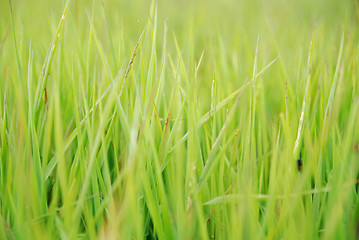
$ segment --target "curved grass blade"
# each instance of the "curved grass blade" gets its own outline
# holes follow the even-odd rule
[[[35,99],[34,104],[35,102],[34,109],[34,114],[38,109],[40,104],[41,98],[44,92],[44,88],[45,88],[52,62],[58,43],[59,39],[60,39],[64,24],[65,21],[68,13],[69,5],[70,0],[67,0],[62,16],[57,29],[53,43],[50,46],[50,51],[48,56],[45,60],[42,71],[40,76],[40,80],[36,90]]]

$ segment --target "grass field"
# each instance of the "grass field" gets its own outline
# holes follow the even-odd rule
[[[214,0],[181,1],[147,0],[120,1],[112,0],[64,0],[52,1],[0,0],[0,239],[308,239],[359,239],[359,2],[355,0],[250,1]]]

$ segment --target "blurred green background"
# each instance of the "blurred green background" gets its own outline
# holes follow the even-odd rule
[[[314,1],[310,0],[294,1],[279,0],[267,1],[262,0],[244,1],[223,0],[171,1],[158,0],[158,36],[162,36],[165,20],[168,25],[169,39],[168,43],[170,52],[175,52],[172,32],[176,37],[184,58],[191,68],[204,50],[205,53],[200,74],[200,81],[211,81],[214,69],[220,69],[221,80],[230,81],[231,88],[228,88],[227,94],[242,85],[246,78],[251,75],[255,48],[258,34],[260,38],[259,54],[259,68],[263,67],[276,56],[281,55],[281,66],[273,70],[273,78],[280,79],[283,84],[286,80],[294,89],[300,62],[305,66],[311,35],[315,26],[319,37],[315,44],[314,62],[320,59],[323,54],[329,65],[334,67],[342,33],[346,33],[346,44],[356,44],[358,40],[358,4],[351,0],[322,0]],[[123,46],[134,46],[149,17],[151,1],[139,0],[126,1],[104,0],[85,1],[81,0],[72,0],[65,33],[66,48],[72,50],[77,57],[85,61],[90,25],[89,19],[94,5],[94,20],[98,36],[106,54],[114,50],[119,57],[109,63],[115,73],[119,68],[125,69],[127,62],[120,62],[119,59],[128,59],[133,49]],[[31,39],[35,53],[34,57],[38,60],[44,59],[48,48],[53,38],[66,1],[33,1],[17,0],[12,2],[17,35],[22,36],[21,46],[26,52]],[[2,40],[8,31],[8,38],[4,43],[3,48],[13,48],[13,40],[10,29],[9,4],[8,0],[0,0],[0,36]],[[269,90],[284,89],[285,84],[277,86],[274,81],[266,83]],[[205,84],[198,90],[200,96],[209,92],[212,84]],[[13,51],[12,59],[1,53],[2,63],[15,61],[15,51]],[[157,37],[158,51],[157,56],[161,56],[162,37]],[[281,100],[273,93],[279,105]],[[203,103],[208,106],[208,100]],[[111,40],[108,33],[111,32]]]

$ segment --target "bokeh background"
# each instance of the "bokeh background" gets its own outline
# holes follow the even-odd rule
[[[214,1],[216,0],[176,1],[157,0],[158,12],[158,59],[161,55],[162,37],[165,22],[168,27],[168,51],[176,52],[173,36],[177,39],[184,58],[189,64],[189,68],[193,67],[195,61],[199,59],[203,51],[205,52],[198,84],[204,87],[198,89],[199,96],[208,95],[212,84],[201,84],[205,81],[212,81],[215,69],[220,69],[220,81],[229,81],[228,93],[242,85],[251,74],[258,35],[260,39],[258,65],[260,69],[280,54],[282,64],[274,67],[272,78],[280,79],[283,84],[278,85],[276,81],[265,82],[270,97],[277,98],[278,105],[272,105],[279,112],[282,100],[274,90],[278,89],[285,90],[285,81],[294,89],[298,75],[298,66],[306,66],[307,54],[313,29],[316,28],[318,38],[315,43],[314,64],[322,59],[329,60],[329,65],[334,67],[343,31],[346,35],[346,45],[355,45],[358,41],[358,2],[353,0],[304,0],[300,1],[270,0],[236,1],[232,0]],[[93,9],[96,30],[106,54],[113,52],[119,57],[110,60],[113,72],[127,67],[127,60],[119,62],[119,59],[128,59],[133,49],[122,47],[135,45],[150,16],[151,0],[139,0],[124,1],[110,0],[72,0],[65,33],[66,49],[72,49],[77,57],[85,61],[90,27],[90,18]],[[44,59],[48,48],[53,38],[66,1],[24,0],[12,1],[16,32],[25,40],[20,42],[22,50],[28,49],[30,39],[35,50],[35,59]],[[0,0],[0,37],[9,36],[2,46],[10,49],[13,44],[10,21],[9,0]],[[10,62],[9,56],[1,54],[2,63]],[[203,104],[208,105],[208,98],[203,97]],[[15,59],[15,51],[12,57]]]

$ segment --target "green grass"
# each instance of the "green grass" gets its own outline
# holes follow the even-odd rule
[[[2,0],[0,7],[0,239],[273,239],[354,239],[359,237],[359,85],[358,81],[359,57],[359,1],[312,0],[294,1],[240,1],[224,0],[146,1],[84,0],[48,1]],[[300,157],[303,163],[302,170],[298,170],[297,161]]]

